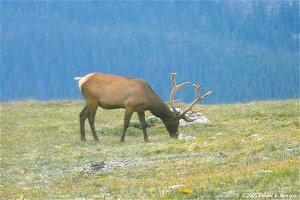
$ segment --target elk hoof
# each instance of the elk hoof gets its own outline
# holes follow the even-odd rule
[[[124,140],[120,139],[121,146],[122,145],[126,144],[125,143]]]
[[[85,142],[87,141],[86,138],[81,138],[82,141]]]
[[[150,141],[147,137],[147,139],[144,139],[145,144],[146,143],[150,143]]]

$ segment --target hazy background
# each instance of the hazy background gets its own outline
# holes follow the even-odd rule
[[[144,2],[122,1],[118,2],[88,1],[1,1],[1,101],[29,99],[47,100],[52,99],[77,99],[82,97],[74,78],[95,71],[145,79],[166,102],[171,91],[170,72],[177,72],[177,82],[189,81],[203,84],[203,93],[211,89],[214,93],[203,103],[230,103],[266,99],[276,99],[299,98],[299,45],[300,39],[299,16],[299,1],[233,1],[184,1]],[[177,96],[188,102],[194,99],[194,88],[190,86],[181,90]]]

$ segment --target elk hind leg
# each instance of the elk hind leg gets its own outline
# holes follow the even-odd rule
[[[81,112],[79,116],[80,120],[80,127],[81,139],[82,141],[86,141],[85,134],[85,121],[88,115],[88,106],[86,105]]]
[[[94,121],[98,106],[97,104],[91,104],[87,107],[89,107],[88,119],[92,132],[93,136],[95,141],[98,142],[99,140],[99,139],[96,132],[94,124]]]

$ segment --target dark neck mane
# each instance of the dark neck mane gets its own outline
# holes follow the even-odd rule
[[[150,93],[148,101],[149,102],[148,109],[151,113],[157,117],[158,117],[164,122],[165,122],[169,119],[170,119],[174,116],[173,113],[165,103],[164,101],[160,99],[160,98],[154,91],[148,83],[147,86],[148,84],[149,93],[149,95]]]
[[[171,118],[173,117],[173,113],[165,103],[158,97],[157,98],[152,100],[151,105],[149,107],[149,111],[154,115],[157,117],[158,117],[163,121],[165,122],[166,120]]]

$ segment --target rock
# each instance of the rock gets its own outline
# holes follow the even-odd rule
[[[290,152],[296,151],[300,151],[300,146],[296,146],[298,147],[292,147],[285,149],[285,151]]]
[[[107,164],[104,163],[106,162],[102,162],[100,163],[96,163],[92,164],[91,169],[91,171],[95,172],[106,171],[109,169],[107,165]]]
[[[252,134],[251,136],[253,140],[258,141],[259,141],[263,140],[263,136],[262,138],[259,134]]]
[[[171,185],[173,186],[168,186],[165,188],[170,189],[174,189],[179,188],[185,186],[183,185]]]
[[[181,140],[188,140],[186,141],[191,140],[197,139],[196,138],[195,136],[188,135],[190,136],[185,136],[181,134],[179,134],[178,139]]]
[[[262,170],[258,170],[255,172],[253,173],[271,173],[272,171],[273,170],[269,170],[261,169]]]
[[[227,157],[227,155],[226,154],[222,152],[218,152],[217,155],[219,157]]]
[[[192,122],[188,122],[182,119],[179,121],[180,125],[180,126],[184,126],[196,124],[204,124],[209,123],[209,120],[200,113],[193,113],[189,116],[192,118],[198,118],[198,119]],[[187,112],[187,116],[188,115],[192,112]]]

